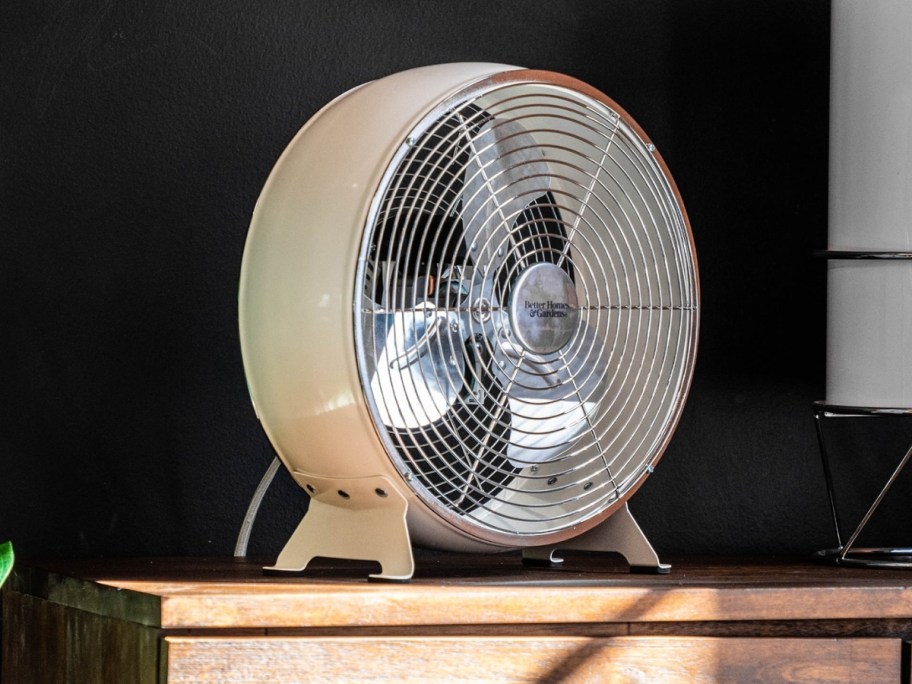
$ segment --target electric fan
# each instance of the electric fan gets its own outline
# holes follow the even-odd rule
[[[618,550],[634,569],[667,571],[627,510],[626,501],[652,472],[676,426],[692,376],[698,330],[698,280],[692,237],[679,194],[658,152],[636,123],[611,100],[590,86],[565,76],[495,64],[450,64],[411,69],[353,89],[328,104],[303,127],[281,156],[258,199],[244,253],[239,298],[241,344],[247,380],[257,415],[283,463],[311,498],[308,511],[271,569],[300,572],[316,556],[378,561],[381,579],[409,579],[414,569],[411,543],[457,551],[521,549],[530,562],[558,563],[557,549]]]

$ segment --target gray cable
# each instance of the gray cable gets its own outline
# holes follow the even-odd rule
[[[249,539],[260,505],[280,466],[280,461],[278,457],[274,457],[257,487],[249,504],[235,545],[234,556],[239,557],[246,556]]]

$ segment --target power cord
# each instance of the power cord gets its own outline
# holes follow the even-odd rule
[[[278,457],[274,457],[261,479],[248,506],[243,522],[238,535],[234,551],[234,557],[241,557],[246,556],[251,531],[261,504],[266,492],[272,483],[281,464]]]

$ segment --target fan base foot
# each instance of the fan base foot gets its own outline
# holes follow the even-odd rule
[[[407,502],[388,479],[381,476],[340,480],[319,477],[295,471],[292,475],[312,496],[307,512],[279,555],[275,565],[263,569],[272,572],[302,572],[315,557],[376,561],[381,565],[381,573],[368,575],[371,581],[410,581],[414,571],[414,563],[406,520]]]
[[[650,543],[633,517],[626,503],[620,509],[596,527],[579,536],[557,545],[525,548],[522,553],[524,565],[540,567],[559,567],[564,560],[557,555],[557,549],[620,553],[629,564],[631,573],[646,574],[668,574],[671,569],[670,565],[661,562]]]
[[[646,566],[630,565],[630,574],[669,574],[671,570],[671,565],[666,563],[660,563],[656,566]]]

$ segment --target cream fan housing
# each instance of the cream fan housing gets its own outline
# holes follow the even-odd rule
[[[691,379],[697,342],[698,280],[690,228],[677,189],[656,148],[629,115],[596,89],[566,76],[494,64],[448,64],[405,71],[350,90],[323,108],[295,135],[270,175],[255,209],[243,259],[239,299],[242,352],[249,388],[259,419],[285,466],[311,497],[310,509],[277,561],[276,570],[301,570],[315,555],[378,560],[382,578],[407,579],[413,572],[411,543],[465,552],[521,548],[530,560],[554,561],[557,547],[620,550],[635,567],[665,569],[627,511],[626,501],[653,471],[677,424]]]

